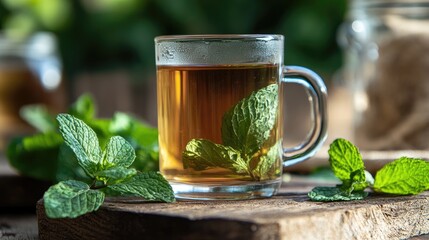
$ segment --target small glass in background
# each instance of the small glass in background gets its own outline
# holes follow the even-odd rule
[[[8,140],[12,137],[32,132],[31,128],[20,116],[20,111],[21,107],[31,104],[41,104],[45,105],[49,111],[58,112],[64,109],[66,100],[62,75],[62,68],[61,61],[58,55],[56,39],[53,35],[46,33],[37,33],[24,38],[5,33],[0,33],[0,150],[4,150]]]
[[[343,69],[345,79],[349,85],[353,95],[354,103],[354,141],[360,149],[371,151],[400,150],[429,150],[429,1],[425,0],[416,1],[412,0],[356,0],[351,1],[346,21],[340,30],[339,39],[345,54],[345,65]]]

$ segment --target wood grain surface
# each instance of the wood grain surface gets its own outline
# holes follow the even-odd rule
[[[281,192],[273,198],[252,200],[234,201],[179,201],[171,204],[161,203],[147,203],[134,199],[120,200],[108,199],[97,212],[88,214],[75,219],[48,219],[45,214],[42,200],[38,202],[37,209],[40,239],[406,239],[411,237],[429,233],[429,191],[417,196],[405,196],[395,197],[383,195],[371,194],[366,200],[346,202],[333,202],[329,203],[311,202],[305,194],[313,187],[308,181],[294,181],[283,185]]]
[[[0,214],[0,240],[34,240],[38,239],[38,230],[36,216],[33,214]]]

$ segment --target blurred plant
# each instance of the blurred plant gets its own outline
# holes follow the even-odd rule
[[[22,137],[18,137],[9,143],[7,150],[7,157],[11,165],[19,172],[24,175],[38,179],[57,181],[72,179],[85,180],[86,176],[82,168],[79,166],[74,154],[69,154],[72,150],[66,146],[58,130],[58,124],[55,120],[55,116],[50,114],[44,105],[29,105],[22,109],[21,113],[23,118],[27,120],[31,125],[39,131],[37,134]],[[136,158],[131,167],[143,172],[159,170],[158,143],[158,131],[132,117],[126,114],[118,112],[110,119],[101,119],[95,118],[96,112],[96,107],[92,98],[88,95],[83,95],[69,108],[68,113],[82,120],[94,130],[103,150],[111,136],[121,136],[135,149]]]
[[[24,34],[38,30],[53,31],[58,37],[66,73],[71,80],[77,72],[100,70],[117,67],[129,69],[140,74],[145,71],[154,74],[154,47],[153,38],[158,35],[171,34],[237,33],[274,33],[286,35],[286,49],[285,62],[306,66],[325,74],[330,74],[341,65],[341,55],[335,40],[337,26],[342,22],[346,6],[346,0],[289,1],[263,0],[248,1],[244,0],[219,0],[215,1],[203,0],[89,0],[70,1],[65,0],[0,0],[0,26],[6,29],[17,29]]]
[[[292,5],[288,13],[283,16],[278,29],[286,35],[286,41],[285,60],[286,64],[294,64],[303,65],[314,69],[324,74],[331,74],[341,66],[341,53],[336,42],[336,34],[338,26],[343,20],[344,14],[346,10],[346,0],[319,0],[315,1],[305,0]]]
[[[41,28],[52,30],[58,30],[64,28],[70,20],[71,11],[70,6],[70,1],[66,0],[3,0],[4,6],[12,12],[5,20],[4,26],[6,30],[10,32],[10,34],[22,35],[26,35]]]

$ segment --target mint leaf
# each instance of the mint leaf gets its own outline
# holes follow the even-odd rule
[[[174,194],[172,189],[168,182],[164,178],[160,173],[153,172],[149,172],[145,173],[139,173],[130,178],[119,183],[112,185],[106,187],[124,196],[137,196],[145,198],[147,200],[159,201],[168,202],[174,202],[175,200]]]
[[[75,116],[75,117],[83,120],[86,121],[94,119],[96,110],[95,104],[93,98],[88,94],[84,94],[79,97],[70,107],[68,111],[71,115]]]
[[[114,116],[108,130],[116,135],[122,136],[128,140],[127,137],[128,137],[137,143],[144,146],[158,146],[158,129],[151,127],[124,113],[116,112]]]
[[[356,147],[350,142],[344,139],[337,139],[330,145],[330,149],[328,150],[329,156],[329,161],[332,169],[335,175],[342,181],[347,181],[351,179],[351,174],[359,170],[359,174],[355,175],[353,180],[360,182],[365,182],[364,166],[361,155]]]
[[[344,201],[357,200],[361,200],[367,197],[368,193],[363,191],[357,191],[350,193],[342,191],[340,188],[336,187],[315,187],[308,193],[308,197],[313,201],[319,201],[323,202],[334,201]]]
[[[275,123],[278,109],[278,88],[277,84],[272,84],[253,93],[248,97],[242,100],[224,115],[222,125],[222,140],[224,145],[229,146],[240,151],[244,155],[251,156],[260,149],[264,142],[270,137],[270,133]]]
[[[374,178],[371,173],[365,170],[365,178],[366,182],[368,185],[368,186],[372,187],[374,184]]]
[[[109,130],[112,134],[121,136],[125,138],[134,148],[136,153],[136,158],[131,166],[144,172],[147,171],[159,171],[159,157],[158,134],[158,129],[151,127],[124,113],[116,112],[114,116],[109,127]]]
[[[92,179],[88,176],[84,170],[79,164],[75,154],[71,148],[64,143],[60,146],[59,153],[57,156],[58,160],[58,165],[55,177],[56,182],[64,181],[69,180],[77,180],[88,183],[92,183]]]
[[[102,164],[102,169],[107,169],[113,166],[124,167],[129,167],[133,162],[136,156],[134,148],[123,138],[119,136],[113,136],[109,141],[105,150],[105,157]]]
[[[156,149],[143,146],[139,146],[141,147],[136,147],[136,158],[131,167],[135,168],[142,172],[154,171],[158,171],[159,169],[159,151],[157,147]]]
[[[112,132],[117,133],[117,134],[126,132],[128,134],[134,127],[135,121],[133,118],[126,114],[121,112],[116,112],[118,113],[115,113],[112,119],[112,121],[109,127],[109,130]]]
[[[14,167],[17,171],[26,176],[32,177],[45,180],[55,180],[55,174],[57,170],[57,158],[59,150],[58,149],[63,141],[61,135],[55,132],[50,132],[43,134],[38,134],[22,138],[16,138],[9,142],[6,152],[10,165]]]
[[[339,187],[344,191],[350,193],[354,191],[361,191],[365,189],[369,186],[369,184],[366,180],[366,171],[362,169],[359,169],[350,174],[350,179],[344,180],[343,181],[342,185]]]
[[[375,177],[374,186],[373,186],[375,191],[380,192],[393,194],[404,195],[417,194],[429,189],[429,163],[423,160],[403,157],[392,162],[387,164],[381,169],[377,173]]]
[[[89,186],[85,183],[73,180],[68,180],[57,184],[50,187],[44,194],[44,204],[46,213],[49,218],[63,218],[67,217],[72,218],[97,210],[102,204],[104,200],[104,192],[89,189]]]
[[[110,137],[114,135],[109,131],[109,127],[111,123],[111,119],[99,119],[95,118],[96,116],[96,107],[95,102],[93,98],[90,94],[83,94],[72,104],[68,110],[69,114],[81,120],[87,124],[97,135],[99,139],[100,146],[105,146]]]
[[[45,105],[36,105],[29,105],[23,106],[20,110],[20,116],[35,128],[41,132],[52,132],[56,131],[57,123],[56,125],[55,119],[49,113]]]
[[[254,178],[261,181],[264,180],[271,179],[273,175],[278,174],[280,173],[276,173],[276,169],[278,169],[276,166],[276,161],[281,161],[280,159],[282,148],[281,141],[279,141],[279,142],[270,148],[266,155],[259,156],[259,160],[256,166],[252,171],[253,178]]]
[[[102,154],[97,136],[95,132],[81,120],[74,117],[68,114],[60,114],[56,117],[59,123],[59,129],[64,139],[66,144],[71,148],[76,155],[79,165],[86,171],[89,176],[93,176],[93,172],[94,173],[98,171],[98,166],[102,157]]]
[[[119,180],[124,179],[125,179],[134,175],[137,174],[136,170],[132,168],[128,169],[124,167],[118,166],[119,167],[115,167],[101,171],[98,172],[94,174],[97,179],[103,181],[104,181],[108,184],[110,184],[114,183]]]
[[[208,140],[202,139],[192,139],[187,145],[182,155],[183,164],[185,169],[192,168],[199,171],[204,170],[211,168],[217,167],[229,169],[237,173],[247,173],[247,164],[245,160],[241,157],[240,152],[230,147],[225,146],[218,144],[216,144]]]

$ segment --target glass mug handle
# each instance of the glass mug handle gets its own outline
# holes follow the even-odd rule
[[[312,114],[313,126],[306,139],[297,146],[290,148],[283,148],[283,166],[285,167],[290,166],[305,160],[314,155],[324,142],[327,136],[327,89],[322,79],[314,72],[306,68],[297,66],[284,66],[283,72],[282,83],[292,83],[301,85],[306,89],[309,96],[310,106],[312,110]]]

